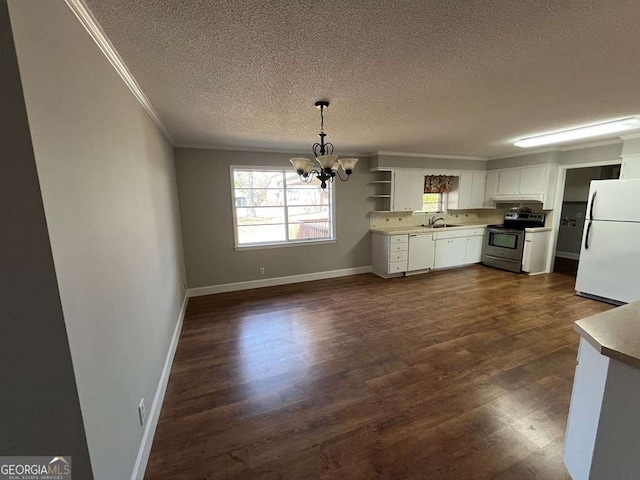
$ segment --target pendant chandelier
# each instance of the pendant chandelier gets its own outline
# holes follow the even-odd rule
[[[325,143],[324,139],[327,134],[324,133],[324,109],[329,106],[329,101],[316,101],[315,106],[320,109],[320,142],[313,145],[312,150],[319,165],[319,169],[313,161],[306,158],[292,158],[290,161],[302,181],[306,183],[311,183],[316,176],[320,181],[323,189],[327,187],[327,182],[333,182],[334,178],[338,178],[342,181],[347,181],[352,173],[355,166],[358,161],[358,158],[348,158],[338,159],[338,155],[333,155],[333,143]],[[340,172],[341,168],[346,177]]]

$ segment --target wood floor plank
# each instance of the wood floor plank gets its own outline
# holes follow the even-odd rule
[[[573,321],[612,308],[604,304],[575,296],[573,277],[563,274],[524,276],[478,266],[389,280],[364,275],[193,298],[189,303],[145,478],[149,480],[188,479],[511,479],[569,479],[562,463],[563,442],[579,337],[572,330]]]

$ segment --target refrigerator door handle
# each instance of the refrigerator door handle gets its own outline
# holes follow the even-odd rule
[[[591,220],[589,220],[589,221],[586,232],[585,238],[585,242],[584,244],[585,250],[588,250],[589,248],[589,241],[590,233],[593,221]]]
[[[593,192],[591,199],[590,206],[590,210],[589,219],[592,220],[593,220],[593,214],[595,198],[597,194],[597,190]]]

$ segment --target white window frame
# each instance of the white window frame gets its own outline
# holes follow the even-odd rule
[[[234,246],[235,250],[250,250],[315,245],[336,243],[336,212],[335,208],[336,200],[335,190],[332,182],[327,182],[327,189],[329,192],[329,218],[331,238],[325,239],[292,240],[246,244],[239,245],[238,232],[238,225],[236,207],[234,172],[236,170],[271,171],[279,171],[283,173],[284,189],[284,206],[285,231],[287,238],[289,235],[288,212],[287,197],[286,174],[291,172],[291,167],[275,166],[235,165],[230,165],[230,185],[231,189],[230,196],[233,220],[233,224]]]
[[[448,209],[447,207],[448,205],[448,194],[449,193],[445,192],[443,193],[439,193],[440,197],[440,199],[439,206],[440,210],[435,212],[431,212],[424,210],[424,202],[423,205],[423,213],[430,214],[446,214]]]

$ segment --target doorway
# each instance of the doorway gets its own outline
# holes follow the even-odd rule
[[[554,253],[553,272],[576,277],[578,267],[587,207],[590,184],[592,180],[619,179],[621,164],[598,166],[567,169],[562,200],[562,204],[556,246]]]

